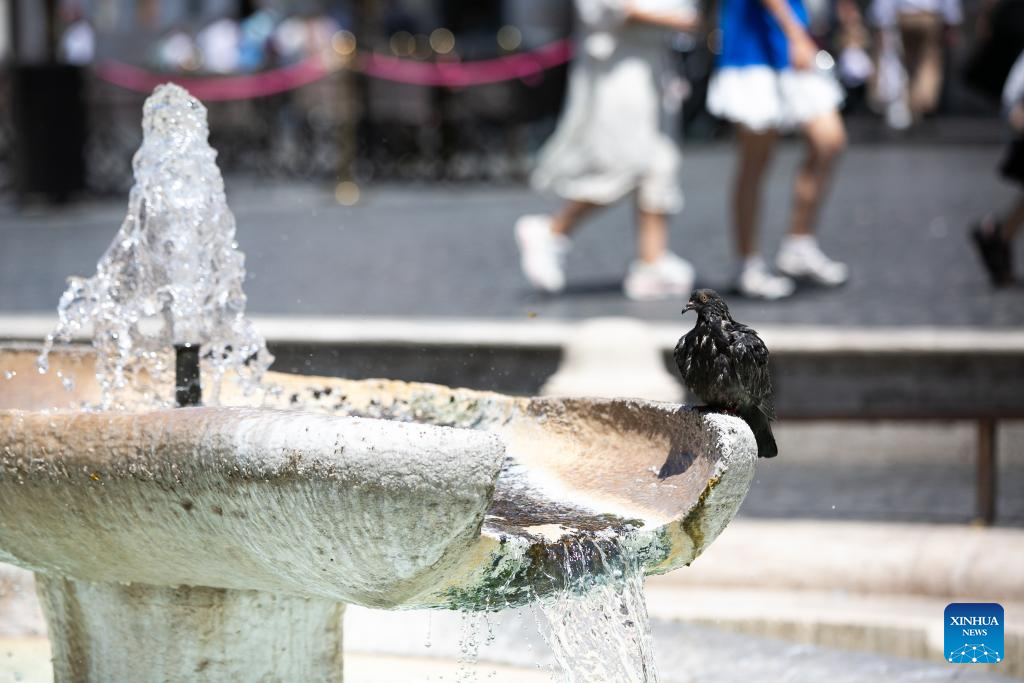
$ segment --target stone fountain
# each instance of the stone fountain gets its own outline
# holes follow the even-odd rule
[[[61,326],[46,346],[45,364],[37,371],[39,347],[11,345],[0,348],[0,433],[0,560],[34,570],[48,625],[57,681],[281,680],[341,681],[342,617],[345,603],[381,608],[502,609],[575,587],[564,558],[598,574],[624,556],[646,573],[663,573],[690,563],[711,543],[737,511],[754,475],[756,447],[742,420],[666,403],[619,399],[524,398],[424,384],[287,375],[265,370],[270,357],[245,320],[234,228],[206,136],[205,109],[176,86],[162,86],[146,104],[146,141],[135,159],[137,179],[128,218],[92,280],[73,279],[62,302]],[[202,407],[171,408],[175,387],[171,345],[202,344]],[[209,236],[180,243],[165,228],[183,215],[190,231],[212,228]],[[93,349],[59,343],[89,322],[96,340]],[[173,162],[175,151],[192,149],[198,134],[204,145],[184,173]],[[169,283],[192,283],[193,309]],[[141,365],[127,367],[117,359],[141,348]],[[190,260],[183,265],[175,256],[183,246]],[[189,194],[197,181],[209,191]]]

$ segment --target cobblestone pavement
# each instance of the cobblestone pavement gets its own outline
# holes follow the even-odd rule
[[[469,186],[367,186],[357,207],[338,206],[329,187],[229,178],[229,200],[239,221],[238,239],[248,258],[250,308],[259,313],[349,315],[571,318],[621,314],[669,320],[680,314],[678,302],[634,304],[621,297],[620,281],[632,252],[631,208],[624,203],[599,216],[579,234],[568,264],[570,286],[562,296],[547,298],[529,293],[519,272],[511,227],[518,214],[552,209],[557,203],[522,188]],[[1024,289],[992,291],[965,237],[967,225],[985,211],[1006,205],[1014,191],[996,179],[994,169],[1001,151],[997,145],[861,145],[850,149],[839,171],[834,194],[822,217],[822,243],[829,252],[850,262],[854,279],[841,291],[806,290],[782,303],[733,302],[738,317],[755,322],[849,325],[1015,326],[1024,322]],[[90,274],[124,215],[127,197],[54,209],[0,208],[0,312],[53,311],[68,274]],[[688,205],[673,227],[672,248],[696,263],[701,284],[725,288],[731,275],[726,201],[733,160],[728,144],[687,149],[684,182]],[[800,157],[797,146],[782,148],[768,185],[764,243],[771,253],[785,228],[791,174]]]

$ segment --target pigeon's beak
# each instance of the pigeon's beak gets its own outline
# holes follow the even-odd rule
[[[693,301],[691,300],[687,302],[687,303],[683,310],[680,313],[685,315],[686,311],[687,312],[695,309],[696,307]]]

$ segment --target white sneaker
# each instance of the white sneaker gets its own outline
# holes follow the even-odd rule
[[[545,215],[526,215],[518,219],[515,225],[515,236],[520,253],[522,270],[527,279],[534,288],[551,293],[561,292],[565,285],[564,262],[570,246],[570,240],[563,235],[554,234],[551,230],[552,218]]]
[[[742,266],[735,285],[738,292],[742,295],[747,297],[770,300],[782,299],[793,294],[795,290],[795,283],[788,277],[776,275],[770,272],[763,259],[759,257],[750,259]]]
[[[695,271],[691,263],[671,252],[667,252],[658,261],[651,263],[636,260],[631,263],[623,285],[624,293],[627,298],[638,301],[647,301],[686,296],[692,292],[695,276]]]
[[[791,277],[807,279],[819,284],[833,287],[841,285],[849,279],[849,270],[846,264],[832,260],[821,251],[814,236],[789,236],[784,239],[776,259],[776,265],[779,271]]]
[[[908,105],[904,100],[900,99],[891,103],[886,107],[885,114],[886,125],[893,130],[898,131],[904,131],[910,128],[913,123],[913,115]]]

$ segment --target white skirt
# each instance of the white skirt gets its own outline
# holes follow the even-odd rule
[[[788,129],[799,126],[837,108],[844,99],[841,87],[831,74],[813,69],[796,71],[792,69],[776,70],[768,66],[753,65],[740,67],[724,67],[715,71],[709,85],[707,108],[713,115],[742,125],[754,131],[760,132],[772,129]]]
[[[608,206],[635,191],[640,209],[650,213],[673,214],[683,210],[683,200],[680,181],[682,157],[675,137],[678,110],[667,106],[663,83],[667,69],[662,43],[635,39],[638,28],[630,28],[630,40],[620,42],[608,59],[600,60],[585,56],[574,63],[571,70],[566,104],[555,132],[541,150],[530,184],[539,191],[552,193],[562,198]]]

